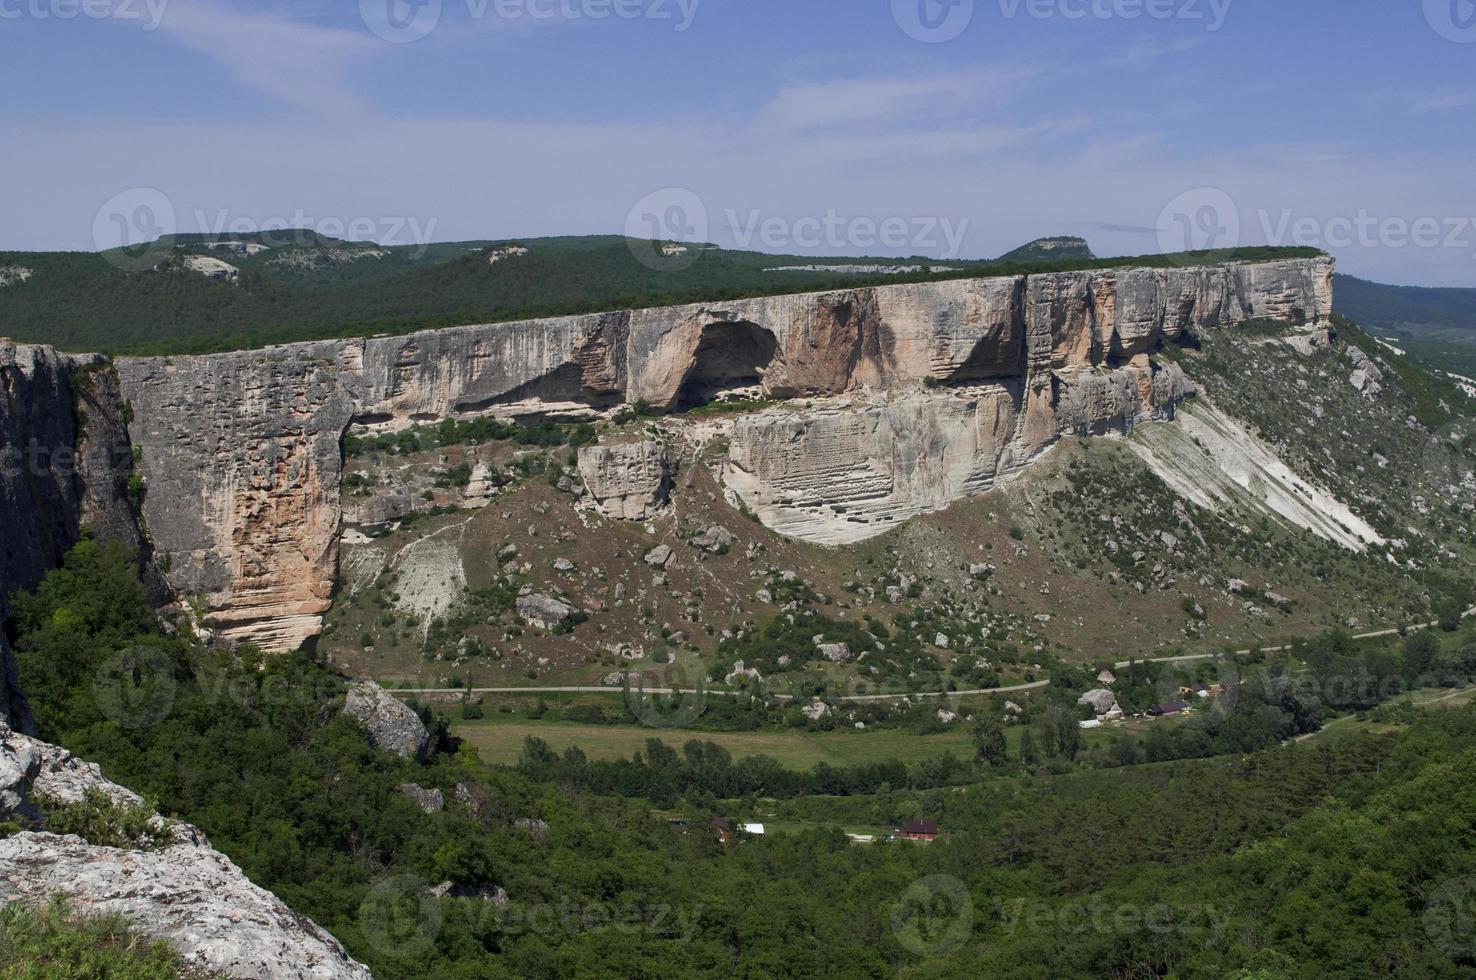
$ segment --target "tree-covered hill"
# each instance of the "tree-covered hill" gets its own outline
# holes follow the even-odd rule
[[[1335,305],[1340,312],[1409,353],[1411,357],[1430,368],[1476,378],[1476,288],[1431,288],[1387,285],[1340,274],[1335,281]]]

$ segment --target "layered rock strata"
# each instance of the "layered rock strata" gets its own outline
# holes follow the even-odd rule
[[[1172,418],[1175,407],[1194,387],[1176,366],[1157,367],[1141,354],[1129,368],[1048,381],[1032,389],[1018,382],[822,401],[806,409],[778,409],[741,417],[734,426],[723,481],[766,525],[785,535],[827,545],[850,544],[880,534],[903,521],[982,493],[1021,470],[1066,434],[1092,435],[1125,434],[1143,421]]]

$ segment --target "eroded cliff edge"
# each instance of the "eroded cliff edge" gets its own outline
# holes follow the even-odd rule
[[[7,596],[31,587],[60,562],[86,527],[100,539],[118,541],[138,556],[143,577],[157,598],[164,599],[164,582],[151,563],[149,545],[141,527],[133,478],[133,458],[117,376],[103,359],[94,355],[65,355],[43,346],[17,345],[0,338],[0,626],[8,615]],[[0,718],[24,733],[33,731],[29,711],[17,685],[8,648],[0,636]]]
[[[628,402],[674,409],[728,393],[821,400],[813,409],[750,417],[734,429],[729,484],[775,528],[818,540],[853,541],[914,513],[981,490],[1039,455],[1065,432],[1125,432],[1142,419],[1168,417],[1191,386],[1175,368],[1154,364],[1150,353],[1185,334],[1262,317],[1315,326],[1331,314],[1333,261],[1322,258],[1215,267],[1115,270],[909,284],[455,328],[403,336],[287,345],[259,351],[192,357],[119,360],[117,370],[146,489],[142,512],[173,588],[197,600],[206,624],[231,640],[252,640],[272,649],[295,647],[317,633],[332,601],[340,530],[341,437],[352,421],[393,426],[476,414],[590,416]],[[815,455],[845,464],[816,468]],[[836,494],[841,480],[861,487]]]

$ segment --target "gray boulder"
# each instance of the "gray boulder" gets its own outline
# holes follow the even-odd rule
[[[552,630],[566,622],[574,613],[574,607],[546,595],[534,594],[519,597],[516,602],[517,614],[528,623],[541,629]]]
[[[674,551],[668,546],[663,544],[655,547],[645,556],[644,561],[653,568],[664,568],[674,559]]]
[[[377,748],[406,757],[422,756],[429,744],[429,732],[414,711],[372,681],[362,681],[353,685],[348,691],[342,711],[362,724],[368,733],[370,743]]]
[[[1078,698],[1078,705],[1089,705],[1097,715],[1104,715],[1111,711],[1116,705],[1116,696],[1111,690],[1103,689],[1096,689],[1085,693]]]
[[[433,788],[425,788],[415,783],[405,783],[398,786],[399,791],[410,798],[426,813],[438,812],[444,809],[445,804],[443,792],[439,789]]]
[[[726,528],[715,525],[708,528],[704,534],[690,540],[692,545],[712,553],[719,553],[724,552],[734,544],[734,536]]]

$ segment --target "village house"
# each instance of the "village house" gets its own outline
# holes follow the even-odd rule
[[[1148,709],[1148,715],[1156,717],[1162,717],[1177,714],[1187,713],[1190,707],[1189,703],[1181,700],[1175,700],[1164,703],[1151,705]]]
[[[908,821],[900,828],[894,830],[894,836],[902,839],[926,841],[933,841],[938,837],[939,831],[938,826],[935,822],[922,820]]]

